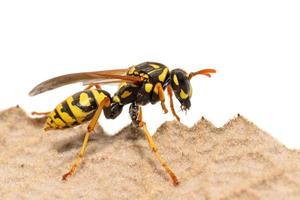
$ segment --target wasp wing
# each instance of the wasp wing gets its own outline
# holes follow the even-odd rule
[[[121,83],[125,81],[120,79],[96,79],[98,80],[94,79],[96,80],[90,80],[84,81],[82,82],[83,86],[89,85],[92,84],[98,84],[102,85],[115,84]],[[130,81],[126,81],[125,82],[132,82]]]
[[[39,84],[31,90],[29,94],[30,96],[34,96],[47,91],[52,90],[65,85],[82,82],[83,83],[98,83],[105,80],[116,82],[120,82],[123,81],[137,83],[142,81],[143,79],[142,77],[125,75],[128,70],[129,69],[117,69],[115,70],[105,70],[103,71],[85,72],[68,74],[52,78],[43,82]]]

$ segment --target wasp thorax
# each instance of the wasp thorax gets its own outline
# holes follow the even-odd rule
[[[181,108],[182,110],[186,110],[190,108],[191,104],[190,99],[192,95],[192,88],[188,75],[184,70],[180,69],[175,69],[173,70],[172,70],[170,75],[171,81],[171,86],[177,99],[178,99],[181,104]]]

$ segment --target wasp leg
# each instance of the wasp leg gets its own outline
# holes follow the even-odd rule
[[[168,165],[163,159],[159,153],[155,143],[154,142],[154,141],[146,126],[146,124],[142,119],[142,110],[141,106],[139,106],[138,119],[139,123],[139,127],[142,128],[143,128],[145,136],[146,137],[150,147],[152,151],[163,167],[166,172],[168,173],[172,180],[175,186],[179,184],[178,180],[176,176],[172,170],[170,169]]]
[[[80,152],[77,157],[69,172],[63,175],[62,180],[67,180],[68,177],[73,175],[75,172],[80,163],[84,156],[86,151],[88,142],[90,135],[93,131],[98,120],[102,110],[104,106],[107,107],[109,106],[110,102],[109,98],[105,98],[99,105],[96,111],[87,128],[88,131],[87,132],[84,138],[82,146]]]
[[[101,89],[101,88],[100,84],[96,84],[92,83],[88,85],[84,90],[88,90],[91,89],[94,85],[96,89]]]
[[[140,127],[139,126],[140,120],[139,122],[138,116],[139,110],[139,106],[134,102],[130,105],[129,112],[132,122],[132,125],[136,128]]]
[[[180,122],[180,119],[176,112],[174,108],[173,98],[173,94],[172,89],[170,85],[168,85],[167,90],[170,100],[170,107],[173,115],[177,120],[178,121]]]
[[[33,115],[42,115],[44,117],[48,116],[50,113],[51,112],[36,112],[34,111],[30,114]]]
[[[169,112],[168,111],[165,104],[165,100],[163,88],[161,84],[162,83],[157,83],[155,86],[154,90],[159,96],[159,98],[161,102],[161,106],[164,112],[165,113]]]

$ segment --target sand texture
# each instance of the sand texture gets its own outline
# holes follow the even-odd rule
[[[175,188],[152,153],[142,131],[129,126],[124,128],[116,136],[107,136],[99,125],[89,143],[86,157],[75,175],[66,182],[61,181],[62,174],[66,173],[80,149],[85,132],[86,124],[79,128],[60,131],[51,131],[44,134],[42,127],[45,119],[30,119],[22,109],[16,107],[0,112],[0,199],[146,199],[256,199],[300,199],[300,150],[290,150],[276,141],[269,135],[241,116],[230,121],[221,128],[217,128],[207,120],[202,119],[190,129],[175,121],[164,123],[157,131],[154,138],[161,154],[179,178],[180,185]]]

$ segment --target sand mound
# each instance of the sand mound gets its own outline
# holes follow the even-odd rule
[[[188,128],[174,121],[164,123],[158,130],[154,137],[160,152],[179,178],[180,186],[174,187],[158,162],[152,154],[141,130],[125,127],[117,136],[106,136],[100,126],[98,126],[90,141],[85,159],[76,174],[66,182],[61,182],[61,177],[69,168],[80,148],[85,130],[85,126],[79,128],[62,131],[51,131],[45,135],[41,129],[45,119],[30,119],[20,108],[16,107],[0,112],[0,193],[1,199],[122,199],[300,199],[300,151],[289,150],[243,117],[239,116],[229,122],[221,128],[217,128],[205,119],[200,120],[194,127]]]

